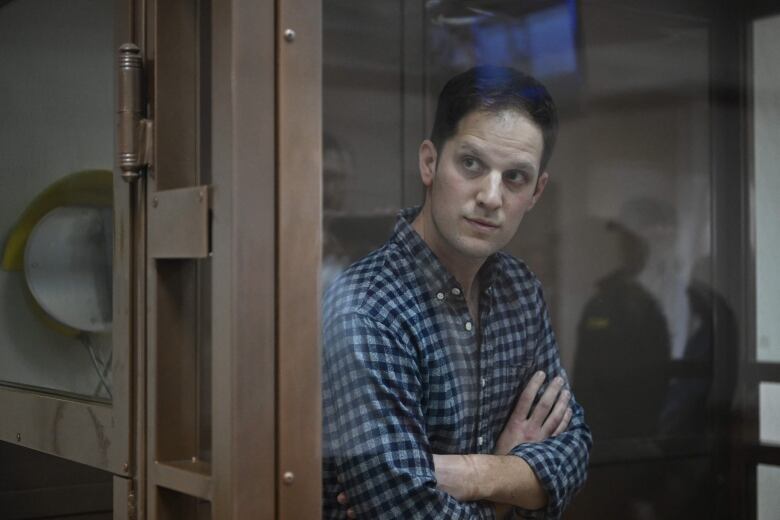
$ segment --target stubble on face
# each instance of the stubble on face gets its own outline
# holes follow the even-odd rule
[[[511,110],[499,112],[471,112],[460,122],[457,133],[447,141],[438,155],[430,142],[421,145],[421,176],[426,188],[426,201],[421,214],[415,222],[415,228],[445,265],[469,265],[478,269],[487,257],[504,247],[514,236],[524,215],[535,203],[544,188],[547,176],[540,176],[538,171],[543,147],[541,130],[524,114]],[[516,176],[524,182],[509,182]]]

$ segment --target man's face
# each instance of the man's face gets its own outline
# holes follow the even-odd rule
[[[437,254],[455,261],[481,260],[501,249],[512,239],[525,213],[532,208],[544,190],[549,175],[539,172],[543,143],[542,133],[535,123],[519,111],[508,110],[495,113],[481,111],[471,112],[460,121],[456,134],[447,141],[438,154],[430,140],[422,143],[420,150],[420,166],[422,180],[427,189],[426,200],[428,222],[425,239]]]

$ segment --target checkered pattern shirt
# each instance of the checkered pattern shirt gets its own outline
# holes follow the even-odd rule
[[[486,502],[460,502],[437,488],[432,454],[491,454],[517,398],[535,371],[545,370],[548,382],[557,374],[564,375],[539,282],[523,263],[502,252],[490,257],[480,271],[479,328],[471,320],[462,289],[410,225],[418,209],[401,211],[392,238],[381,248],[350,267],[327,290],[323,306],[324,518],[346,518],[346,508],[335,501],[338,493],[345,490],[351,507],[361,519],[454,519],[495,518],[494,506]],[[516,509],[513,514],[534,518],[557,518],[585,480],[591,438],[580,406],[572,400],[573,417],[567,431],[543,442],[520,444],[510,452],[528,462],[549,495],[547,509],[533,512]]]

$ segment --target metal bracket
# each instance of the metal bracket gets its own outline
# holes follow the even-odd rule
[[[150,165],[151,151],[153,140],[153,125],[151,120],[142,118],[143,108],[143,97],[141,92],[143,69],[143,61],[139,47],[131,43],[126,43],[119,48],[118,115],[118,133],[117,138],[118,160],[122,178],[128,182],[134,181],[141,175],[141,171]]]
[[[152,258],[161,259],[205,258],[210,255],[210,230],[209,215],[210,199],[208,186],[197,186],[195,187],[158,191],[152,195],[151,207],[148,212],[148,249]]]

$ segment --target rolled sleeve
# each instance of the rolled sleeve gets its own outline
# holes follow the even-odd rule
[[[510,454],[523,458],[533,470],[548,495],[548,503],[545,509],[537,511],[529,511],[518,508],[516,512],[522,518],[535,518],[558,519],[576,493],[585,483],[591,442],[590,432],[584,421],[582,408],[575,402],[573,406],[574,413],[568,431],[539,443],[524,443],[511,450]]]
[[[482,503],[463,503],[437,489],[430,446],[427,438],[422,406],[422,388],[416,356],[413,349],[389,329],[372,318],[358,313],[345,313],[327,321],[323,335],[324,369],[323,377],[324,447],[325,465],[332,469],[342,491],[346,492],[351,507],[359,518],[386,519],[408,518],[413,519],[455,519],[494,518],[493,506]],[[346,518],[345,509],[333,504],[335,497],[326,496],[325,516],[331,518]]]

